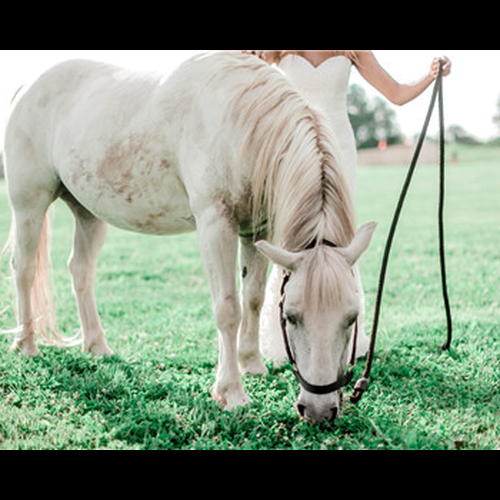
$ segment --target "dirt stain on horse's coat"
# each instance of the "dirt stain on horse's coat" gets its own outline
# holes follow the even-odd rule
[[[162,157],[155,158],[149,146],[152,140],[150,137],[133,134],[123,140],[117,141],[111,144],[106,150],[104,158],[98,167],[97,172],[97,176],[107,187],[111,187],[117,194],[126,195],[130,195],[133,184],[134,177],[138,172],[143,176],[150,175],[156,168],[160,172],[165,172],[171,169],[172,165],[169,159]]]
[[[137,135],[131,135],[125,140],[114,142],[106,149],[105,155],[97,170],[97,176],[106,188],[110,188],[117,194],[125,197],[128,203],[132,203],[135,193],[134,182],[134,169],[141,166],[145,174],[151,167],[143,163],[147,161],[149,152],[146,146],[147,142]]]
[[[131,161],[137,153],[138,149],[138,145],[129,141],[128,143],[117,142],[108,147],[104,159],[97,170],[97,174],[99,178],[108,184],[113,185],[130,179],[131,175],[129,167]]]

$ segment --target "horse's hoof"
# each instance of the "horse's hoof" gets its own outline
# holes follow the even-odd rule
[[[240,408],[244,407],[251,403],[252,401],[250,397],[246,395],[245,391],[243,389],[230,391],[231,390],[220,392],[214,388],[213,394],[213,398],[219,403],[223,406],[224,411],[229,412],[233,412]]]
[[[102,358],[111,357],[115,355],[114,351],[111,349],[109,347],[105,341],[101,341],[103,342],[98,342],[89,346],[84,346],[83,352],[88,353],[98,358]]]
[[[252,360],[240,361],[240,369],[242,374],[250,376],[266,376],[269,372],[267,368],[259,356],[258,358]]]
[[[15,340],[11,347],[10,352],[13,353],[17,352],[21,353],[24,357],[29,358],[34,358],[40,356],[41,352],[33,339],[28,340]]]

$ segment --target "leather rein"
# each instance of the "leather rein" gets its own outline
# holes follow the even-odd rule
[[[445,135],[443,85],[443,60],[441,60],[439,71],[425,123],[413,157],[392,223],[385,249],[379,281],[371,339],[365,370],[362,376],[357,382],[350,400],[353,404],[357,404],[368,390],[370,377],[373,364],[383,296],[387,272],[393,241],[403,208],[427,133],[430,121],[437,101],[439,101],[440,135],[440,193],[438,221],[442,290],[447,323],[447,341],[441,348],[446,351],[451,347],[453,335],[453,320],[448,291],[445,248],[444,210],[445,204]],[[358,323],[356,323],[354,336],[353,349],[349,372],[331,385],[321,386],[311,384],[305,379],[300,372],[290,344],[287,328],[287,321],[284,310],[286,295],[286,289],[291,277],[291,273],[285,273],[281,294],[280,310],[281,318],[281,325],[286,351],[296,377],[307,392],[317,395],[324,395],[336,392],[347,386],[353,380],[358,338]],[[333,248],[338,246],[325,239],[321,244]],[[318,242],[314,241],[305,250],[309,250],[317,246]]]

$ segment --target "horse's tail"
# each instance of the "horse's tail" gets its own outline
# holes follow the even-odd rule
[[[59,345],[64,342],[57,333],[56,314],[50,278],[51,262],[51,252],[52,220],[48,212],[44,221],[36,263],[36,272],[35,279],[31,294],[32,306],[35,323],[35,329],[41,336],[43,342],[52,345]]]
[[[5,245],[0,253],[0,264],[2,264],[0,277],[4,278],[5,276],[3,272],[3,264],[4,258],[11,255],[13,246],[14,238],[14,223],[12,222],[9,236],[7,241]],[[0,317],[9,310],[11,309],[11,306],[7,306],[7,307],[0,309]],[[0,329],[0,333],[9,333],[2,329]],[[4,307],[1,304],[0,307]]]
[[[31,300],[33,319],[33,323],[36,333],[40,336],[43,343],[51,345],[60,345],[65,343],[57,333],[56,322],[56,315],[50,278],[51,261],[50,256],[50,248],[52,223],[51,218],[49,213],[46,214],[43,225],[39,248],[36,259],[36,271],[35,278],[31,294]],[[14,249],[15,237],[15,225],[13,221],[11,228],[9,238],[0,256],[1,257],[12,254]],[[26,325],[18,325],[18,328],[9,332],[16,332]],[[7,330],[3,333],[9,333]]]

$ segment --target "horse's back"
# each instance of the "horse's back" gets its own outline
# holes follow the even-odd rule
[[[83,61],[72,61],[55,66],[34,80],[22,86],[16,93],[11,103],[11,111],[5,131],[4,144],[5,166],[11,200],[15,204],[17,199],[22,201],[43,191],[56,191],[59,181],[51,165],[51,157],[48,145],[53,143],[51,125],[54,121],[53,108],[58,106],[65,94],[69,94],[73,92],[78,80],[77,75],[82,72],[76,68],[82,65]]]
[[[140,232],[167,234],[194,230],[194,224],[184,188],[175,172],[176,160],[172,145],[172,128],[168,127],[169,109],[159,109],[157,98],[161,82],[161,74],[135,72],[107,64],[76,59],[60,64],[47,71],[33,83],[25,87],[14,103],[6,132],[5,147],[8,179],[12,191],[19,191],[21,197],[42,189],[55,192],[65,188],[85,208],[99,217],[117,226]]]
[[[239,152],[240,137],[231,117],[229,102],[235,102],[251,83],[256,69],[272,71],[256,59],[233,53],[201,55],[186,62],[168,79],[159,73],[135,72],[107,64],[82,60],[70,61],[54,67],[24,89],[16,101],[7,131],[6,144],[9,176],[18,178],[34,176],[56,185],[58,181],[90,212],[119,227],[142,232],[168,234],[194,230],[197,213],[213,202],[225,204],[221,212],[226,214],[238,204],[238,186],[232,184],[234,164]]]
[[[28,164],[23,164],[23,151],[30,154],[32,161],[36,161],[38,169],[50,163],[54,155],[51,147],[56,145],[57,132],[60,126],[68,126],[68,120],[82,101],[84,93],[91,91],[95,81],[110,71],[112,67],[104,64],[83,60],[73,60],[58,64],[48,70],[36,79],[22,87],[16,94],[12,102],[12,107],[5,134],[5,151],[7,158],[11,158],[8,167],[11,171],[22,167],[27,168]]]
[[[59,64],[49,69],[33,81],[21,87],[14,97],[12,103],[12,108],[6,132],[7,138],[11,134],[15,133],[21,128],[26,131],[35,132],[39,127],[38,120],[44,119],[66,100],[76,97],[76,92],[86,86],[100,74],[105,74],[113,67],[103,63],[99,63],[85,60],[71,60]],[[31,120],[26,120],[28,114]]]

